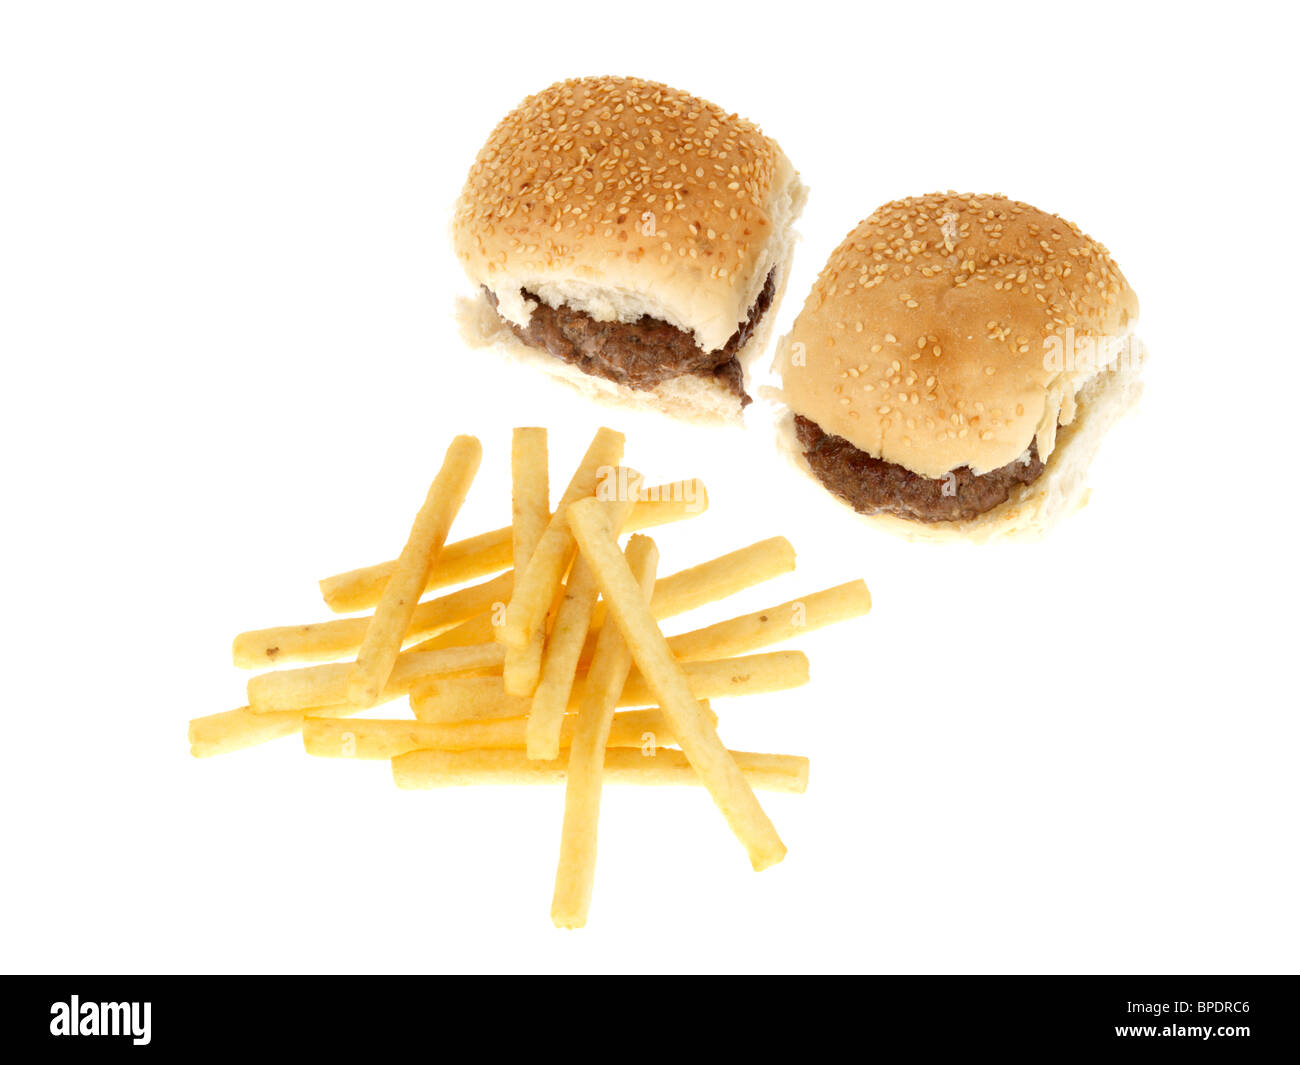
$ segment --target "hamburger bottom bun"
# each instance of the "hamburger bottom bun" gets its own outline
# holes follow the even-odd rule
[[[892,514],[860,515],[848,504],[836,497],[845,508],[877,528],[920,542],[966,541],[975,543],[1038,540],[1061,519],[1087,503],[1087,472],[1107,431],[1136,405],[1142,390],[1141,369],[1144,353],[1135,358],[1098,373],[1081,387],[1077,395],[1077,413],[1071,424],[1058,428],[1055,447],[1041,475],[1034,482],[1016,488],[1006,502],[973,519],[929,523],[901,518]],[[796,434],[793,411],[785,410],[777,421],[777,447],[794,466],[813,479],[826,492],[806,459]]]
[[[539,370],[571,387],[590,400],[606,406],[656,411],[693,423],[709,425],[739,425],[744,419],[740,399],[732,390],[716,380],[695,374],[685,374],[665,380],[651,389],[636,389],[586,372],[543,349],[533,347],[519,340],[480,289],[474,297],[456,299],[456,317],[464,344],[473,349],[493,348],[514,363]],[[780,257],[776,262],[775,294],[771,305],[757,324],[749,340],[735,354],[747,379],[751,376],[750,367],[768,347],[789,276],[794,240],[793,230],[787,225],[781,236]]]

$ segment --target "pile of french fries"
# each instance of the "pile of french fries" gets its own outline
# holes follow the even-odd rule
[[[623,463],[624,436],[600,428],[553,511],[550,504],[548,441],[545,429],[519,428],[512,439],[512,525],[447,545],[447,537],[481,463],[481,443],[470,435],[454,438],[397,559],[321,580],[325,603],[337,613],[373,611],[363,616],[243,632],[233,642],[233,661],[242,668],[278,667],[248,680],[246,707],[190,721],[191,754],[207,758],[301,732],[308,755],[390,761],[398,788],[419,789],[469,784],[564,784],[566,799],[551,917],[557,926],[575,928],[586,924],[594,879],[598,821],[603,783],[696,784],[706,787],[757,871],[781,861],[787,850],[754,794],[755,789],[802,793],[809,777],[807,758],[729,750],[720,739],[711,700],[793,688],[809,680],[808,659],[796,650],[754,653],[807,631],[868,613],[872,600],[860,579],[668,638],[659,622],[794,570],[794,548],[782,537],[767,539],[661,578],[656,545],[642,530],[696,516],[708,507],[705,488],[693,480],[652,487]],[[349,716],[406,697],[414,718]]]

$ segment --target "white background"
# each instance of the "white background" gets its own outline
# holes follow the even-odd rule
[[[4,969],[45,971],[736,970],[1247,972],[1297,969],[1296,473],[1291,469],[1297,394],[1293,32],[1280,5],[539,5],[227,4],[5,4],[0,23],[0,353],[3,357],[4,720],[0,778]],[[780,331],[786,330],[829,250],[881,201],[938,189],[1001,191],[1065,215],[1108,244],[1143,300],[1142,332],[1153,354],[1143,409],[1111,435],[1093,471],[1093,503],[1039,547],[926,548],[870,531],[776,461],[760,418],[743,434],[606,412],[459,344],[450,311],[466,284],[445,242],[449,210],[480,141],[519,98],[567,75],[630,72],[686,88],[758,120],[783,146],[812,190]],[[595,901],[586,931],[561,934],[547,919],[563,799],[559,790],[396,791],[385,764],[308,760],[294,739],[204,762],[188,756],[187,719],[240,705],[245,677],[229,664],[229,640],[239,629],[324,618],[315,580],[395,553],[452,433],[478,433],[486,461],[456,530],[461,536],[507,522],[509,427],[549,425],[558,484],[602,421],[629,434],[628,460],[658,480],[698,474],[712,489],[708,515],[658,533],[666,572],[778,532],[799,549],[800,572],[677,623],[681,629],[865,575],[877,604],[867,620],[808,637],[812,686],[718,708],[731,746],[810,755],[809,793],[765,800],[790,849],[783,865],[757,876],[702,790],[607,791]]]

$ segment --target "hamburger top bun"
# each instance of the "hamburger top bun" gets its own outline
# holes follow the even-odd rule
[[[1013,462],[1037,439],[1039,456],[1046,462],[1055,446],[1056,426],[1073,421],[1075,395],[1098,368],[1087,360],[1051,359],[1047,338],[1125,337],[1139,313],[1136,296],[1104,247],[1061,218],[1006,197],[948,193],[893,201],[878,209],[847,236],[824,267],[790,333],[780,341],[776,361],[786,405],[873,456],[934,479],[965,465],[979,475]]]
[[[660,84],[633,78],[601,77],[566,80],[526,99],[497,126],[475,160],[457,204],[452,225],[453,245],[470,279],[496,293],[501,315],[525,326],[533,306],[520,293],[525,288],[553,306],[565,303],[600,320],[632,321],[647,314],[693,334],[705,352],[723,347],[756,299],[769,272],[786,258],[804,191],[783,151],[753,124],[700,99]]]

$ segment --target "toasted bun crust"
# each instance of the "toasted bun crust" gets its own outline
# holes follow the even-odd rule
[[[1033,483],[1018,487],[1007,502],[970,520],[927,523],[905,519],[891,514],[857,516],[870,525],[916,542],[963,542],[1032,541],[1042,538],[1059,520],[1087,504],[1088,498],[1087,471],[1107,431],[1135,405],[1142,391],[1140,372],[1144,351],[1139,346],[1137,359],[1092,376],[1077,396],[1077,417],[1057,434],[1057,444],[1042,473]],[[794,426],[794,412],[787,410],[777,422],[777,447],[796,468],[816,479],[803,453]]]
[[[1070,425],[1075,415],[1075,396],[1098,372],[1095,362],[1069,357],[1074,342],[1128,336],[1138,315],[1137,298],[1105,248],[1059,217],[1007,198],[946,192],[887,203],[858,225],[830,256],[790,333],[779,342],[775,368],[782,378],[782,399],[791,409],[870,454],[933,479],[964,465],[981,474],[1013,462],[1036,439],[1040,458],[1049,459],[1056,445],[1057,424]]]
[[[672,378],[649,390],[639,390],[587,373],[547,352],[522,343],[504,323],[481,290],[475,297],[457,299],[456,315],[462,338],[469,348],[493,347],[515,362],[536,368],[598,403],[608,406],[658,411],[690,423],[736,427],[744,422],[744,410],[737,394],[713,379],[690,373]],[[773,307],[761,318],[748,342],[735,354],[747,379],[751,365],[767,350],[777,317],[773,312],[784,293],[789,274],[788,262],[777,265],[778,275]]]
[[[472,166],[453,217],[453,246],[471,280],[494,291],[504,317],[525,326],[534,305],[521,294],[527,289],[554,307],[565,303],[602,321],[633,321],[645,314],[692,333],[705,352],[723,347],[758,296],[769,272],[788,257],[794,219],[803,205],[804,191],[783,151],[754,124],[689,94],[636,78],[602,77],[567,80],[526,99],[497,125]]]

